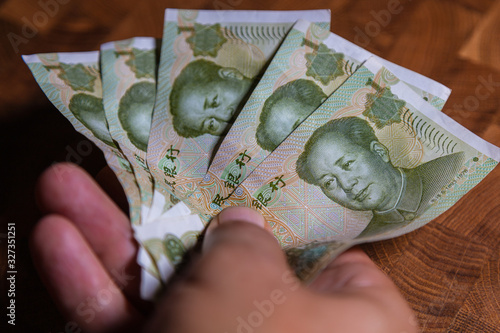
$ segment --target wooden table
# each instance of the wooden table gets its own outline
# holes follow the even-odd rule
[[[443,111],[475,133],[500,146],[500,0],[403,0],[337,1],[259,0],[193,0],[188,3],[178,0],[145,0],[140,2],[128,0],[58,0],[58,8],[45,9],[50,15],[44,20],[38,0],[5,0],[0,3],[0,143],[2,149],[0,207],[0,233],[6,233],[8,222],[17,223],[17,328],[26,327],[23,331],[62,332],[65,325],[38,278],[29,257],[27,246],[28,234],[39,215],[34,204],[33,191],[36,178],[44,168],[57,161],[72,159],[94,174],[105,164],[97,149],[77,161],[70,153],[83,139],[55,109],[45,97],[20,58],[20,54],[60,51],[80,51],[97,49],[101,43],[136,36],[161,36],[164,7],[215,9],[300,9],[329,8],[332,12],[332,31],[389,60],[428,76],[452,88],[453,92]],[[423,332],[500,332],[500,222],[500,169],[498,168],[451,209],[428,225],[410,234],[391,240],[363,246],[376,263],[393,279],[416,313]],[[22,30],[27,21],[38,20],[38,31]],[[1,284],[5,283],[5,247],[2,245]],[[389,13],[390,5],[397,9]]]

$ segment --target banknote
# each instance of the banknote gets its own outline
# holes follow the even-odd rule
[[[186,251],[191,248],[196,242],[198,236],[204,228],[204,224],[197,214],[192,214],[188,206],[180,203],[169,209],[167,214],[162,215],[153,220],[134,228],[134,235],[140,245],[137,257],[137,263],[142,267],[142,271],[144,282],[141,282],[141,297],[144,299],[153,300],[161,291],[164,284],[170,277],[176,268],[181,262]]]
[[[182,201],[192,193],[205,174],[221,136],[227,131],[235,115],[239,111],[251,88],[294,23],[302,17],[316,22],[325,28],[329,27],[330,14],[329,10],[299,11],[216,11],[167,9],[165,15],[164,38],[163,36],[158,82],[158,92],[155,105],[147,155],[148,163],[154,176],[162,186],[162,192],[155,192],[153,199],[153,216],[163,213],[162,205],[162,197],[174,196]]]
[[[180,264],[186,251],[194,246],[197,241],[199,233],[204,227],[197,215],[186,215],[179,216],[175,219],[165,218],[160,218],[153,222],[139,227],[135,230],[138,238],[143,239],[146,247],[151,254],[158,267],[162,281],[166,281],[173,272],[176,266]]]
[[[299,20],[287,36],[262,78],[257,85],[229,131],[223,140],[198,191],[204,193],[195,193],[193,199],[197,197],[210,198],[212,206],[218,207],[250,173],[305,119],[365,61],[373,55],[369,52],[330,32],[308,21]],[[409,70],[384,60],[380,61],[426,100],[441,109],[450,93],[449,89],[438,83]]]
[[[126,40],[111,42],[101,45],[101,72],[103,88],[103,103],[110,134],[130,163],[134,172],[141,196],[141,223],[147,223],[155,183],[147,165],[146,158],[147,147],[156,92],[156,80],[157,64],[156,53],[157,47],[155,38],[149,37],[136,37]]]
[[[377,57],[328,31],[329,11],[280,12],[176,10],[166,10],[157,89],[153,39],[139,37],[103,45],[99,68],[99,52],[38,54],[24,57],[39,85],[54,105],[68,118],[75,128],[94,142],[102,151],[124,187],[130,205],[132,225],[140,246],[137,259],[142,268],[141,297],[153,300],[170,276],[183,261],[207,223],[222,209],[229,206],[247,206],[261,211],[287,255],[290,264],[301,279],[310,280],[336,255],[356,244],[396,237],[424,225],[449,208],[478,183],[499,163],[500,150],[479,138],[440,112],[450,93],[449,89],[430,79]]]
[[[296,24],[297,37],[293,35],[293,30],[287,36],[263,77],[253,92],[247,104],[238,117],[235,124],[239,122],[248,105],[259,108],[258,101],[261,107],[265,98],[261,97],[265,94],[258,88],[265,89],[275,86],[285,86],[288,82],[288,89],[294,97],[305,100],[310,101],[310,105],[299,104],[300,108],[306,109],[309,114],[331,94],[364,61],[370,57],[370,53],[354,45],[318,26],[305,21]],[[450,90],[440,84],[411,71],[385,61],[398,73],[408,81],[412,82],[412,89],[418,92],[422,98],[432,102],[441,107],[450,94]],[[217,197],[221,193],[213,193],[214,187],[208,187],[212,192],[207,194],[196,191],[192,197],[179,203],[176,207],[190,207],[187,211],[199,212],[197,208],[206,206],[219,208]],[[317,45],[324,44],[325,40],[331,49],[336,48],[333,55],[339,58],[337,62],[319,58],[314,66],[308,66],[305,55],[309,50],[310,56],[315,52],[319,53]],[[203,224],[218,212],[212,209],[209,213],[199,214],[203,217],[197,225],[199,229],[190,231],[198,233],[203,229]],[[235,131],[231,129],[229,133],[233,133],[234,140],[242,144],[249,143],[244,135],[244,129]],[[169,224],[170,226],[162,231],[158,230],[153,234],[162,239],[162,232],[171,232],[175,231],[177,226],[184,228],[183,222]],[[242,153],[239,160],[235,164],[239,167],[245,168],[245,162],[252,157]],[[160,271],[173,266],[164,252]],[[319,68],[318,63],[338,65],[325,75],[326,71]],[[226,179],[222,182],[229,188],[234,188],[239,183]],[[253,114],[243,123],[254,123],[258,117]],[[221,153],[220,147],[215,156],[214,161],[218,159]],[[251,99],[254,95],[261,99],[256,102]],[[305,90],[304,97],[296,93]],[[322,74],[311,75],[315,71]],[[290,115],[290,107],[285,111]],[[279,122],[283,124],[283,116]],[[308,74],[310,67],[314,67]],[[277,131],[275,126],[272,131]],[[290,53],[295,53],[291,57]]]
[[[139,189],[129,162],[110,135],[104,111],[102,97],[102,84],[99,65],[99,52],[67,53],[52,53],[28,55],[22,57],[30,69],[37,82],[48,98],[61,113],[69,120],[76,130],[85,136],[101,149],[108,164],[115,173],[124,189],[129,204],[131,221],[133,225],[140,224],[140,198]]]
[[[101,45],[101,73],[103,84],[103,97],[104,107],[111,135],[129,161],[135,173],[141,196],[141,225],[150,222],[149,215],[155,183],[147,165],[146,155],[156,91],[157,59],[157,41],[151,37],[136,37],[130,39],[111,42]],[[141,277],[144,282],[141,285],[141,298],[146,299],[153,299],[157,290],[161,289],[160,272],[148,246],[137,237],[137,233],[134,233],[139,245],[137,257],[137,262],[141,267]]]
[[[164,224],[149,225],[149,233],[155,236],[154,243],[159,244],[160,240],[165,238],[167,233],[178,232],[177,228],[182,228],[183,232],[188,232],[192,235],[200,234],[204,226],[218,211],[223,202],[215,202],[207,191],[196,191],[193,195],[176,206],[188,206],[192,212],[198,212],[198,220],[194,214],[189,218],[194,221],[188,224],[184,222],[185,217],[178,219],[174,217]],[[307,280],[314,269],[320,267],[337,254],[352,246],[352,242],[330,242],[324,240],[315,240],[310,243],[306,243],[305,248],[296,246],[287,248],[287,254],[292,265],[296,270],[298,275]],[[182,248],[173,243],[174,247],[169,249],[169,243],[163,242],[162,247],[158,246],[153,250],[155,259],[158,264],[159,271],[173,272],[174,263],[168,260],[173,257],[168,252],[181,252],[188,247]],[[416,82],[418,86],[422,86],[422,82],[429,81],[428,87],[432,87],[434,92],[446,99],[450,90],[426,78],[421,78],[418,74],[405,70],[398,66],[392,66],[412,83]],[[285,63],[290,63],[281,52],[282,48],[294,50],[304,46],[303,43],[289,44],[290,34],[280,48],[275,58],[285,58]],[[407,88],[413,94],[418,91],[419,100],[427,104],[425,97],[433,96],[429,93],[423,91],[408,83]],[[252,94],[259,94],[258,88],[266,79],[268,71],[279,72],[274,70],[273,61]],[[325,101],[326,97],[323,90],[315,89],[314,93],[321,95],[316,103],[320,104]],[[343,56],[342,68],[350,67],[351,61],[347,56]],[[229,205],[241,206],[246,204],[230,198]],[[352,234],[360,233],[358,229],[350,226]],[[321,82],[311,79],[318,86],[324,88]],[[400,81],[395,79],[386,84],[392,84]],[[169,275],[160,277],[165,282]],[[361,63],[355,63],[355,68],[359,67]],[[215,157],[216,160],[220,153],[220,148]],[[279,117],[278,121],[282,122],[284,117]],[[303,68],[302,73],[306,72],[308,68]],[[344,74],[346,78],[353,73]],[[252,97],[249,98],[248,104],[252,102]],[[303,34],[300,39],[305,39]],[[242,137],[241,142],[246,141]],[[297,196],[302,195],[298,191]],[[289,213],[283,210],[283,214]],[[189,225],[193,229],[187,229]],[[337,47],[341,44],[336,42]],[[246,105],[242,112],[245,112]],[[275,128],[281,125],[276,124]],[[289,112],[290,106],[286,110]],[[238,118],[234,126],[238,123]],[[342,82],[346,79],[341,78]],[[411,91],[408,87],[412,86]],[[394,65],[386,61],[390,65]]]
[[[448,209],[479,182],[497,165],[500,158],[500,149],[479,138],[425,101],[375,59],[371,58],[362,66],[253,171],[226,202],[225,206],[233,205],[253,207],[261,211],[278,241],[294,257],[292,261],[304,263],[304,257],[313,261],[303,266],[317,273],[314,262],[358,243],[387,239],[407,233],[427,223]]]

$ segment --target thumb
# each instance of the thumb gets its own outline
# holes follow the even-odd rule
[[[232,286],[241,286],[242,281],[254,281],[246,287],[253,289],[252,286],[263,288],[257,281],[281,281],[283,274],[290,270],[287,263],[286,258],[281,248],[271,232],[266,230],[267,223],[258,211],[244,207],[232,207],[224,210],[212,221],[207,231],[202,250],[204,255],[198,264],[199,271],[208,281],[212,281],[215,285],[220,284],[221,288],[226,290]]]
[[[392,280],[379,269],[359,247],[354,247],[340,255],[328,265],[320,275],[309,285],[309,289],[328,298],[332,308],[336,306],[342,309],[343,315],[336,318],[334,323],[324,325],[349,328],[341,331],[348,332],[418,332],[418,323],[411,309]],[[363,320],[359,320],[359,313],[364,315]]]
[[[276,298],[276,292],[281,292],[280,299],[285,298],[284,293],[289,290],[288,285],[294,283],[289,281],[292,274],[287,264],[285,256],[278,243],[269,231],[265,230],[266,221],[256,210],[242,207],[232,207],[224,210],[212,221],[205,236],[201,255],[191,261],[191,265],[176,279],[169,285],[165,296],[162,300],[149,327],[154,331],[187,332],[226,332],[235,331],[242,319],[255,312],[256,303],[269,305],[270,299]],[[289,279],[284,281],[284,276]]]
[[[267,223],[258,211],[245,207],[229,207],[220,212],[217,216],[213,218],[208,227],[205,236],[203,244],[203,253],[207,254],[219,247],[224,247],[228,246],[232,247],[236,245],[248,247],[248,250],[260,252],[261,246],[265,246],[266,250],[270,250],[267,246],[278,249],[280,248],[271,233],[265,230]],[[260,245],[261,240],[264,244]]]
[[[378,288],[395,288],[394,284],[375,264],[363,251],[358,245],[341,254],[330,263],[324,269],[314,281],[309,286],[311,289],[324,294],[334,294],[339,291],[349,288],[353,289],[369,287]]]

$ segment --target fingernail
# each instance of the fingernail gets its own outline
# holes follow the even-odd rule
[[[220,225],[235,222],[243,222],[253,224],[259,227],[264,228],[266,222],[261,214],[257,211],[253,209],[246,207],[230,207],[225,209],[212,219],[207,229],[207,233],[209,233],[215,228]]]
[[[262,215],[257,211],[253,209],[246,207],[230,207],[223,210],[218,216],[218,223],[222,224],[234,222],[244,222],[253,224],[263,228],[265,225],[265,221]]]

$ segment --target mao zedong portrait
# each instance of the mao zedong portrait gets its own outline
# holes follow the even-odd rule
[[[392,165],[388,149],[380,143],[371,126],[365,120],[354,117],[347,117],[332,120],[316,130],[306,143],[303,153],[298,158],[296,168],[299,177],[308,183],[319,186],[324,194],[333,201],[351,210],[364,211],[372,211],[373,217],[367,226],[358,237],[370,236],[408,225],[428,208],[431,200],[441,189],[452,181],[461,167],[464,159],[464,153],[460,152],[440,157],[422,164],[412,169],[399,168]]]
[[[266,100],[263,106],[256,133],[257,142],[260,147],[268,151],[272,151],[307,117],[325,100],[327,96],[323,92],[313,81],[304,79],[298,79],[289,82],[275,90]]]
[[[224,134],[228,129],[232,119],[242,106],[244,99],[253,81],[234,68],[222,67],[213,62],[201,59],[189,63],[181,72],[174,81],[170,95],[170,111],[172,115],[174,128],[179,135],[185,137],[196,137],[206,134],[218,136]]]

